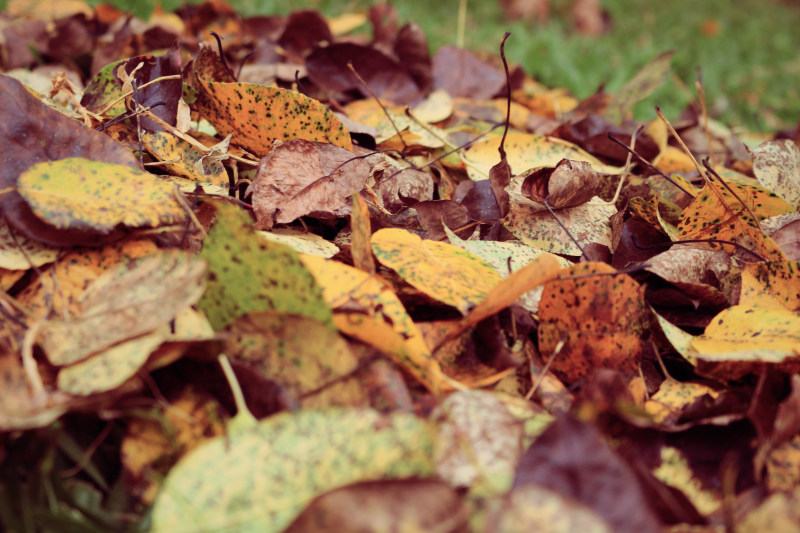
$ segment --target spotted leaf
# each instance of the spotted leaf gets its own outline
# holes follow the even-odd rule
[[[646,326],[646,310],[643,288],[626,274],[614,274],[615,269],[603,263],[582,263],[563,273],[562,278],[546,283],[539,309],[539,350],[546,360],[555,357],[551,365],[552,370],[567,383],[571,384],[586,377],[596,368],[611,368],[632,376],[637,371],[644,344],[642,337]],[[557,348],[563,340],[563,346],[558,353]]]
[[[259,84],[227,81],[218,81],[208,76],[205,64],[219,58],[207,48],[203,48],[196,60],[193,74],[197,87],[204,92],[204,105],[201,109],[204,115],[221,135],[233,134],[233,142],[260,156],[266,156],[275,140],[286,141],[296,139],[330,143],[349,150],[352,146],[348,132],[340,120],[323,104],[298,92]]]
[[[187,216],[176,199],[171,185],[146,172],[131,167],[79,158],[69,158],[36,164],[21,174],[16,189],[38,218],[59,229],[69,229],[107,234],[122,226],[126,228],[153,227],[180,222]]]
[[[786,309],[752,307],[737,305],[722,311],[713,319],[701,336],[695,337],[692,341],[692,347],[697,351],[698,371],[704,374],[723,379],[738,379],[749,373],[758,371],[763,368],[763,363],[771,363],[787,373],[800,371],[800,317],[795,313]]]
[[[465,315],[469,309],[483,300],[494,285],[500,281],[500,277],[495,270],[481,259],[467,251],[450,244],[434,241],[424,241],[416,235],[405,230],[388,228],[380,230],[373,235],[371,242],[373,252],[380,263],[394,270],[405,280],[419,290],[442,302],[455,307]]]
[[[250,428],[210,440],[189,453],[169,472],[153,508],[151,532],[177,533],[199,531],[282,532],[315,497],[338,487],[362,481],[430,476],[433,472],[432,456],[433,438],[427,423],[410,414],[399,412],[387,416],[365,409],[319,411],[305,410],[275,415]]]
[[[683,211],[678,227],[680,239],[718,239],[736,242],[768,259],[782,260],[784,256],[777,244],[760,229],[758,220],[785,212],[791,211],[791,206],[774,194],[760,187],[743,185],[732,182],[728,184],[736,195],[719,183],[714,182],[706,185]],[[719,243],[710,245],[719,248]]]
[[[254,311],[275,311],[296,314],[314,319],[328,325],[332,325],[331,311],[322,298],[322,292],[311,274],[300,261],[296,252],[288,246],[264,239],[256,234],[248,217],[238,209],[226,204],[220,204],[217,215],[218,219],[210,231],[201,253],[209,265],[208,289],[198,305],[205,313],[215,330],[222,329],[239,316]]]

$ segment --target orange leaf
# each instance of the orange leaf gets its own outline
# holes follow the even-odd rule
[[[221,82],[209,77],[207,64],[218,60],[218,56],[204,46],[196,59],[193,73],[196,84],[204,94],[202,109],[204,115],[222,135],[233,134],[233,142],[261,156],[267,154],[275,140],[301,139],[329,143],[350,150],[352,145],[348,132],[340,120],[323,104],[298,92],[259,84],[225,81]]]
[[[613,274],[616,270],[603,263],[581,263],[564,273],[577,277],[562,278],[546,283],[539,308],[539,350],[545,359],[556,357],[550,368],[567,383],[574,383],[587,376],[596,368],[612,368],[630,375],[636,371],[643,348],[642,336],[646,323],[646,310],[642,287],[626,274]],[[560,352],[554,353],[563,339],[564,343]]]

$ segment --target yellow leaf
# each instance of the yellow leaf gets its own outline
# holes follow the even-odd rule
[[[796,372],[800,367],[800,316],[786,309],[762,308],[738,305],[721,311],[709,324],[703,335],[693,338],[691,345],[697,353],[698,366],[706,374],[725,379],[737,379],[748,373],[755,371],[766,363],[776,364],[779,368],[787,372]]]
[[[432,391],[436,392],[445,385],[439,365],[432,356],[421,334],[394,293],[381,283],[379,277],[336,261],[326,260],[318,256],[301,255],[302,262],[312,274],[322,289],[324,301],[334,310],[334,323],[340,331],[378,349],[411,373]]]
[[[514,175],[529,169],[547,166],[554,166],[564,159],[589,162],[595,171],[608,174],[618,174],[622,168],[608,165],[572,143],[542,135],[510,131],[504,144],[508,163]],[[488,179],[490,168],[499,162],[498,148],[503,133],[488,135],[471,145],[464,153],[463,160],[467,167],[470,178],[474,180]]]
[[[407,282],[430,297],[457,308],[462,314],[466,314],[471,308],[481,302],[489,292],[501,279],[498,273],[486,262],[469,252],[451,244],[435,241],[423,241],[419,236],[402,229],[388,228],[377,231],[372,237],[371,244],[375,256],[383,265],[393,269]]]

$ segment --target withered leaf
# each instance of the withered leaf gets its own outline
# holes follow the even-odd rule
[[[178,103],[182,95],[182,82],[180,78],[159,81],[141,89],[137,88],[160,77],[181,75],[181,61],[178,47],[176,42],[163,56],[157,57],[150,55],[137,56],[124,62],[123,67],[128,75],[133,74],[133,78],[137,87],[135,96],[126,97],[126,107],[132,112],[136,110],[136,103],[144,107],[151,108],[151,112],[168,124],[174,126],[177,118]],[[166,131],[164,127],[146,115],[142,115],[138,119],[143,129],[149,132],[159,132]],[[114,73],[118,83],[122,83],[116,72]]]
[[[463,97],[476,100],[489,99],[499,92],[507,84],[503,71],[488,64],[469,51],[451,46],[444,46],[434,55],[433,65],[434,88],[446,90],[452,97]]]
[[[328,218],[348,215],[351,209],[349,198],[355,192],[361,192],[369,175],[369,164],[348,150],[329,144],[296,139],[276,147],[261,162],[254,182],[253,205],[259,229],[269,229],[276,223],[287,223],[306,215]]]
[[[310,79],[324,89],[344,92],[352,90],[360,91],[366,98],[370,96],[369,91],[364,88],[348,67],[348,63],[352,63],[353,67],[378,97],[399,104],[408,105],[421,101],[423,94],[409,71],[398,61],[371,47],[350,43],[338,43],[329,46],[316,48],[306,60],[306,65]]]
[[[515,489],[532,484],[546,488],[585,505],[601,516],[615,531],[625,533],[655,533],[661,531],[659,520],[645,498],[636,476],[631,468],[608,446],[599,431],[591,425],[568,416],[559,416],[538,438],[522,457],[514,485]]]
[[[546,201],[552,209],[557,209],[581,205],[597,195],[600,189],[600,181],[598,175],[587,162],[563,159],[554,167],[547,167],[534,171],[524,179],[521,189],[522,194],[535,202],[542,204]]]

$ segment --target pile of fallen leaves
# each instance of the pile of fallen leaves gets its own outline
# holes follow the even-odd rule
[[[753,142],[705,116],[702,98],[673,124],[660,115],[644,125],[629,121],[631,107],[658,87],[669,71],[671,52],[657,57],[615,94],[599,92],[581,103],[562,90],[543,88],[518,68],[507,69],[499,37],[496,58],[446,46],[431,57],[425,37],[415,24],[399,25],[391,6],[328,21],[312,11],[244,19],[220,0],[153,15],[146,23],[106,6],[13,0],[0,21],[0,325],[0,518],[6,531],[600,531],[796,531],[800,496],[800,153],[793,139]]]

